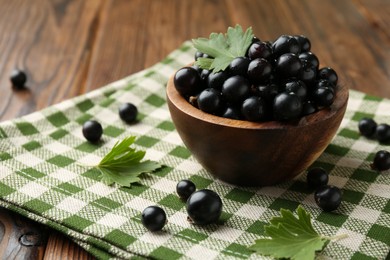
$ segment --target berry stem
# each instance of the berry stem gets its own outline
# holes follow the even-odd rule
[[[346,234],[339,234],[341,235],[329,236],[322,236],[322,238],[329,240],[338,240],[343,239],[348,237],[348,235]]]

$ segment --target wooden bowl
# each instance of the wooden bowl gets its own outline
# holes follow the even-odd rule
[[[296,122],[284,123],[273,121],[258,123],[224,118],[205,113],[188,103],[175,89],[172,76],[168,82],[166,92],[168,105],[171,117],[179,135],[188,149],[204,168],[213,175],[221,180],[232,184],[246,186],[262,186],[271,185],[294,178],[310,166],[321,154],[335,135],[343,118],[346,109],[348,98],[348,90],[346,86],[337,86],[335,101],[330,107],[304,117]]]

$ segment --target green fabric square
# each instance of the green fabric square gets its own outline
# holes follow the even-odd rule
[[[348,153],[349,149],[345,147],[337,146],[339,145],[329,144],[326,149],[325,152],[331,154],[339,156],[344,156]]]
[[[390,246],[390,227],[376,224],[373,224],[369,231],[368,230],[367,236],[368,236],[374,239],[382,242]]]
[[[294,201],[289,200],[281,198],[276,198],[273,203],[268,207],[277,211],[280,211],[280,209],[288,209],[294,212],[299,205],[299,203]]]
[[[175,60],[173,58],[167,57],[160,62],[163,64],[169,64],[173,62]]]
[[[74,161],[74,160],[69,158],[62,155],[57,155],[47,160],[48,162],[53,164],[59,167],[65,167],[75,162]]]
[[[104,107],[109,107],[112,103],[116,102],[116,100],[111,98],[109,98],[102,100],[99,104],[99,106]]]
[[[181,146],[178,146],[172,150],[169,154],[171,155],[185,159],[189,158],[191,154],[186,148]]]
[[[0,129],[0,139],[7,138],[7,134],[5,132],[1,127]]]
[[[126,131],[123,129],[118,128],[114,126],[110,126],[112,125],[108,126],[104,129],[104,131],[105,135],[116,138],[117,137]]]
[[[159,96],[155,94],[152,94],[150,95],[144,100],[148,103],[156,107],[159,107],[165,104],[165,99],[164,99]]]
[[[106,235],[105,236],[104,238],[114,244],[123,248],[125,248],[136,240],[137,239],[132,236],[119,230],[115,229]]]
[[[80,111],[85,112],[94,106],[94,104],[90,99],[86,99],[76,104],[76,106]]]
[[[32,135],[39,133],[39,132],[31,123],[27,122],[17,122],[15,125],[23,135],[27,136]]]
[[[364,193],[359,192],[351,190],[344,189],[342,197],[343,197],[343,201],[346,201],[357,205],[358,204],[359,204],[362,199],[364,195]]]
[[[0,191],[1,197],[7,196],[8,195],[16,191],[16,190],[11,187],[0,182]]]
[[[105,90],[103,93],[103,94],[105,97],[109,97],[115,93],[116,93],[116,90],[114,89],[107,89],[109,90]]]
[[[136,139],[135,143],[138,145],[149,148],[153,146],[154,145],[159,142],[159,140],[155,138],[147,136],[141,136],[137,139]]]
[[[90,168],[92,169],[89,169],[83,173],[82,172],[82,176],[98,181],[100,181],[101,178],[100,177],[101,174],[99,170],[94,168]]]
[[[33,168],[26,168],[21,170],[20,170],[23,174],[24,177],[29,176],[30,176],[32,180],[35,180],[43,177],[47,175],[46,174],[39,171]]]
[[[225,225],[223,224],[228,221],[233,215],[233,214],[223,211],[222,212],[222,213],[218,221],[217,220],[217,224],[221,225]]]
[[[33,199],[23,204],[23,206],[32,211],[37,213],[41,214],[50,209],[53,208],[53,205],[47,203],[38,199]]]
[[[39,142],[35,141],[31,141],[27,143],[26,143],[23,145],[21,146],[28,151],[32,151],[36,149],[41,147],[41,144]]]
[[[4,161],[12,158],[12,157],[9,153],[5,152],[0,152],[0,161]]]
[[[85,142],[76,147],[74,148],[80,151],[88,153],[92,153],[98,149],[104,144],[102,143],[95,143]]]
[[[166,247],[161,246],[151,252],[150,256],[153,258],[162,259],[167,259],[172,260],[179,259],[183,255],[173,250]]]
[[[246,259],[254,252],[250,250],[249,251],[248,247],[240,244],[234,243],[233,243],[221,251],[225,254],[235,257]]]
[[[390,214],[390,200],[388,200],[385,206],[382,210],[384,212]]]
[[[85,113],[85,114],[82,115],[78,117],[75,121],[81,125],[85,123],[87,121],[92,119],[94,117],[90,115]]]
[[[341,214],[322,212],[321,212],[316,219],[316,220],[336,227],[341,227],[343,224],[348,218],[349,217]]]
[[[67,195],[73,195],[83,190],[83,189],[80,188],[72,184],[68,183],[62,183],[56,187],[56,190]]]
[[[255,194],[254,192],[251,192],[243,190],[237,188],[233,188],[225,197],[225,198],[242,203],[245,203],[249,201]]]
[[[246,231],[248,232],[262,236],[263,236],[265,231],[264,227],[267,225],[269,225],[269,223],[258,220],[251,225],[251,227],[250,225]]]
[[[346,128],[343,128],[339,133],[339,135],[344,137],[356,140],[359,139],[360,135],[358,131],[354,131]]]
[[[74,215],[72,216],[67,218],[63,220],[63,224],[76,230],[81,232],[82,231],[87,227],[94,223],[93,222],[84,218]]]
[[[172,122],[168,121],[165,121],[161,122],[158,126],[157,124],[157,128],[168,131],[173,131],[175,128],[174,124]]]
[[[110,211],[115,209],[123,205],[121,205],[121,204],[108,198],[104,197],[101,198],[96,200],[92,203],[93,205],[102,209],[106,211]]]
[[[375,116],[372,114],[359,111],[358,111],[352,116],[352,120],[357,121],[359,121],[364,118],[372,118]]]
[[[382,98],[376,96],[366,95],[365,94],[364,100],[371,101],[373,101],[378,102],[382,100]]]
[[[171,172],[173,168],[168,166],[163,165],[163,166],[157,169],[152,173],[161,177],[165,177],[167,174]]]
[[[136,85],[134,84],[128,84],[128,85],[124,87],[124,90],[128,91],[134,89],[135,86],[136,88]]]
[[[355,252],[351,258],[351,260],[377,260],[377,258],[372,257],[359,252]]]
[[[140,195],[142,193],[150,187],[148,187],[139,183],[133,183],[130,188],[122,187],[121,186],[120,190],[133,195],[136,196]]]
[[[198,232],[195,231],[190,229],[184,229],[175,235],[181,238],[183,238],[189,241],[194,243],[198,243],[203,240],[207,238],[208,236],[205,234]]]
[[[52,124],[57,127],[60,127],[65,125],[70,122],[69,121],[69,120],[62,112],[58,111],[58,112],[52,114],[46,117],[48,121]]]
[[[50,134],[50,137],[56,140],[58,140],[62,138],[68,134],[69,133],[65,130],[63,129],[59,129]]]
[[[378,173],[377,172],[364,169],[359,168],[355,170],[351,176],[352,179],[361,180],[359,181],[373,182],[375,181],[378,175]]]
[[[171,194],[169,194],[161,200],[160,199],[159,204],[161,204],[163,206],[171,208],[175,210],[179,210],[186,205],[180,199],[178,196]]]
[[[198,175],[193,175],[188,179],[190,180],[195,184],[198,190],[201,189],[207,188],[213,181],[211,180]]]

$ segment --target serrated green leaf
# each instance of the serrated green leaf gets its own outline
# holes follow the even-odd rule
[[[316,232],[312,225],[310,215],[303,207],[299,206],[297,209],[297,217],[290,211],[282,208],[280,212],[281,217],[273,217],[270,221],[270,225],[264,226],[265,234],[271,238],[257,239],[253,245],[252,244],[249,248],[260,254],[271,256],[278,258],[286,258],[304,260],[311,260],[315,258],[316,251],[322,250],[325,245],[331,238],[322,236]]]
[[[194,63],[201,68],[204,69],[212,70],[214,73],[223,70],[225,70],[233,59],[244,56],[246,52],[252,41],[253,35],[252,28],[248,28],[245,33],[240,25],[236,25],[235,27],[229,27],[227,31],[226,35],[219,33],[210,33],[209,39],[203,38],[194,39],[193,42],[194,47],[201,52],[207,54],[213,58],[200,58]]]

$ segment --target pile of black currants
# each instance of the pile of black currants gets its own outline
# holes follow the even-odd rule
[[[300,35],[282,35],[272,42],[264,41],[254,37],[244,57],[238,57],[232,60],[229,66],[224,70],[217,72],[200,68],[195,65],[182,68],[174,74],[174,83],[177,91],[193,105],[204,112],[227,118],[251,121],[285,121],[297,119],[315,112],[331,105],[335,99],[338,74],[330,67],[319,68],[319,59],[311,50],[311,42],[307,37]],[[201,57],[210,57],[198,51],[195,55],[195,60]]]

